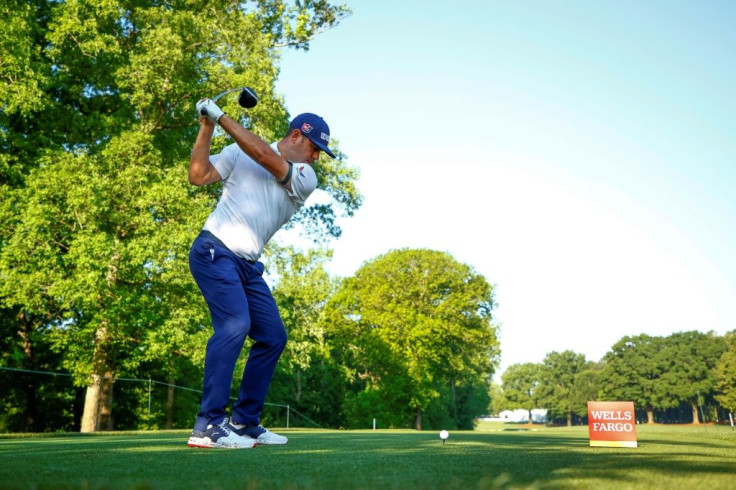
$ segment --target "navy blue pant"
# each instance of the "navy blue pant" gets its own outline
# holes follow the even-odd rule
[[[194,241],[189,254],[190,270],[209,307],[214,333],[207,343],[205,361],[202,401],[194,429],[205,430],[208,424],[219,424],[224,418],[229,400],[235,365],[248,335],[255,341],[250,350],[240,387],[238,398],[232,409],[232,421],[241,424],[258,424],[275,367],[287,341],[286,331],[271,292],[262,276],[265,266],[260,262],[250,262],[234,254],[216,239],[201,233]]]

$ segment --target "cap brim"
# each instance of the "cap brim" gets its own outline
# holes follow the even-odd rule
[[[336,156],[330,149],[325,146],[321,145],[318,145],[324,152],[332,158],[336,158]]]
[[[316,141],[310,137],[308,136],[307,136],[314,144],[332,158],[336,158],[335,154],[323,143],[320,141]]]

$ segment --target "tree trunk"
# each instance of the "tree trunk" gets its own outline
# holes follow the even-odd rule
[[[111,414],[113,373],[108,367],[108,348],[109,335],[107,325],[103,324],[96,332],[93,359],[93,372],[91,376],[91,383],[87,388],[81,424],[80,432],[94,432],[100,430],[104,421],[104,428],[111,428],[112,420]]]
[[[301,369],[297,369],[296,375],[296,390],[294,393],[296,402],[300,402],[300,396],[301,398],[302,388]]]
[[[100,403],[99,410],[99,421],[98,430],[105,430],[110,431],[114,428],[112,411],[113,395],[113,388],[114,378],[112,372],[108,370],[105,374],[101,381]]]
[[[455,421],[455,423],[458,423],[458,407],[455,381],[453,380],[450,385],[451,389],[452,399],[453,417]]]
[[[111,410],[113,398],[113,384],[114,380],[111,372],[108,371],[102,375],[96,374],[92,374],[92,384],[87,387],[81,425],[80,432],[93,432],[103,430],[113,430],[114,426]]]
[[[24,376],[27,381],[23,386],[25,393],[26,404],[25,409],[25,432],[36,432],[36,424],[38,409],[37,388],[37,383],[32,379],[30,375],[26,375]]]
[[[648,409],[646,410],[647,416],[647,423],[649,424],[653,424],[655,423],[654,420],[653,410],[652,409]]]
[[[567,426],[570,427],[572,426],[572,411],[569,409],[568,408],[567,415]]]
[[[699,424],[701,423],[698,416],[698,408],[697,403],[691,403],[693,420],[693,424]]]
[[[26,402],[23,410],[25,418],[25,432],[34,432],[37,418],[38,419],[37,385],[35,376],[24,374],[18,378],[28,380],[22,384]],[[26,316],[22,311],[17,317],[22,328],[17,332],[23,344],[23,366],[28,369],[33,369],[34,365],[33,360],[33,352],[31,338],[31,331],[33,327],[30,321],[28,321]]]
[[[92,384],[87,387],[83,412],[80,430],[81,433],[93,432],[97,430],[99,418],[99,403],[101,387],[101,377],[96,374],[92,374]]]
[[[173,428],[173,410],[175,395],[175,379],[171,377],[168,382],[167,393],[166,410],[166,414],[165,429],[169,430]]]
[[[416,417],[415,422],[415,429],[419,431],[423,430],[422,429],[422,411],[420,407],[417,407]]]

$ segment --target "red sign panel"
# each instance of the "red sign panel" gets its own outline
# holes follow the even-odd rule
[[[633,402],[608,402],[590,401],[587,403],[590,446],[609,447],[637,447],[636,422]]]

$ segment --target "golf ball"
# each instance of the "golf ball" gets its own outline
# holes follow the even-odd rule
[[[440,438],[443,440],[447,439],[449,436],[449,435],[448,431],[444,430],[441,430],[439,434]]]

